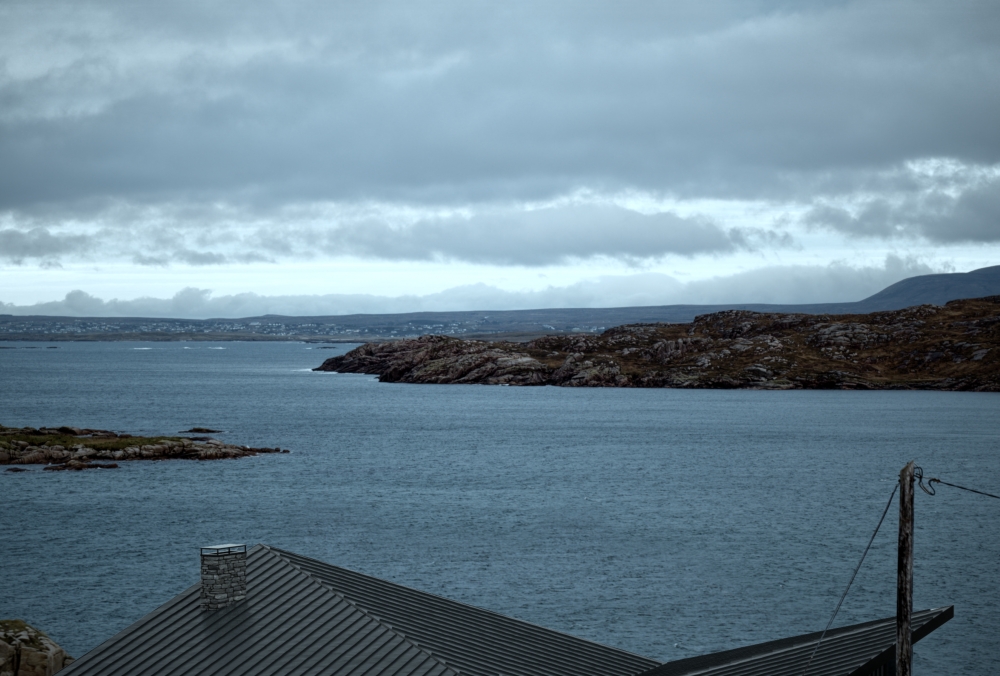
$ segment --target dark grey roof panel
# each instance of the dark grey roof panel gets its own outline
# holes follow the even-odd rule
[[[835,629],[828,632],[817,652],[808,671],[804,671],[821,633],[817,632],[727,651],[666,663],[647,672],[641,676],[867,676],[883,665],[895,661],[896,618],[879,620]],[[911,624],[914,644],[954,616],[953,606],[915,612]]]
[[[450,666],[470,676],[628,676],[659,666],[660,662],[431,594],[335,566],[273,547],[275,552],[334,591],[390,626]]]
[[[70,676],[96,675],[109,676],[141,674],[151,676],[197,675],[212,676],[315,676],[335,674],[341,676],[458,676],[456,672],[407,639],[270,550],[258,545],[247,554],[247,600],[223,610],[205,611],[199,607],[199,585],[195,585],[89,653],[62,672]]]
[[[800,676],[820,634],[816,633],[665,664],[451,600],[259,544],[247,553],[247,600],[223,610],[207,611],[200,609],[199,585],[193,586],[82,657],[62,672],[68,676],[189,676],[529,676]],[[823,642],[809,671],[809,676],[864,676],[893,658],[895,625],[891,618],[832,630]],[[952,607],[916,612],[913,622],[915,642],[954,616]]]

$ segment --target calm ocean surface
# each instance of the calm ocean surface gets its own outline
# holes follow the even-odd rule
[[[198,580],[198,546],[227,542],[266,543],[666,661],[823,629],[906,461],[916,459],[927,475],[1000,494],[1000,397],[992,394],[903,392],[792,392],[559,389],[379,384],[370,376],[313,373],[307,370],[348,349],[321,350],[295,343],[59,343],[57,349],[23,349],[40,343],[3,343],[20,349],[0,349],[0,423],[7,425],[72,425],[151,434],[170,434],[196,425],[223,429],[226,442],[293,449],[291,454],[233,461],[128,463],[112,471],[0,473],[0,617],[21,617],[45,630],[77,657]],[[1000,674],[1000,502],[941,486],[935,498],[916,491],[915,606],[955,605],[957,617],[915,647],[917,674]],[[895,504],[836,622],[840,625],[895,615]]]

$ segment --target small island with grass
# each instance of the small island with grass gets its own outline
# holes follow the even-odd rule
[[[159,436],[146,437],[110,431],[63,426],[56,428],[16,428],[0,425],[0,465],[44,465],[44,470],[113,469],[118,467],[118,462],[129,461],[180,459],[202,460],[233,459],[268,453],[288,453],[280,448],[255,448],[225,443],[209,437]],[[11,467],[6,471],[23,471],[23,467]]]

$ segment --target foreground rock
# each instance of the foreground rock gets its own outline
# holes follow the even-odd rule
[[[70,656],[44,633],[20,620],[0,620],[0,676],[51,676],[74,661]]]
[[[45,470],[116,469],[119,462],[137,460],[188,459],[203,460],[229,459],[253,456],[264,453],[289,452],[276,448],[254,448],[229,444],[206,437],[140,437],[108,431],[67,427],[53,428],[10,428],[0,425],[0,465],[46,465]]]
[[[759,313],[733,310],[699,316],[691,324],[649,324],[618,326],[599,335],[583,334],[548,336],[525,343],[475,341],[436,336],[378,344],[366,344],[342,356],[327,359],[316,371],[377,374],[382,382],[633,387],[800,389],[919,389],[1000,391],[1000,296],[861,315],[818,315]]]

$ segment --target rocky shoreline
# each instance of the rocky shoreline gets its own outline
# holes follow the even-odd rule
[[[52,676],[74,661],[68,654],[45,633],[20,620],[0,620],[0,676]]]
[[[118,462],[148,460],[183,459],[201,460],[234,459],[268,453],[289,453],[279,448],[255,448],[230,444],[208,437],[144,437],[104,430],[84,429],[72,427],[46,428],[11,428],[0,425],[0,465],[44,465],[44,470],[116,469]],[[25,471],[21,468],[10,467],[6,471]]]
[[[1000,391],[1000,296],[858,315],[816,315],[725,311],[699,316],[690,324],[640,324],[615,327],[599,335],[583,334],[544,337],[523,343],[465,340],[433,335],[387,343],[369,343],[323,362],[315,371],[375,374],[381,382],[608,387],[735,388],[766,389],[916,389]]]

